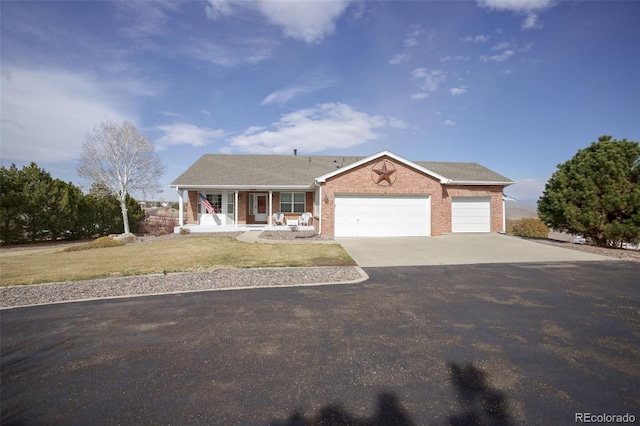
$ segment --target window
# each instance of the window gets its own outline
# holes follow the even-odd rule
[[[284,213],[302,213],[306,211],[305,204],[306,193],[280,193],[280,211]]]
[[[233,214],[234,212],[234,206],[235,194],[233,193],[227,193],[227,213],[229,214]]]
[[[214,212],[217,213],[221,213],[222,209],[222,194],[206,194],[206,198],[212,206],[214,208]],[[206,208],[204,204],[200,203],[200,213],[208,213]]]

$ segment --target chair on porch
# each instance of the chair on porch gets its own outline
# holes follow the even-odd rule
[[[312,214],[308,212],[304,212],[300,217],[300,225],[305,226],[309,226],[309,223],[312,217]]]
[[[273,220],[275,225],[284,225],[285,218],[284,214],[280,212],[277,212],[273,214]]]

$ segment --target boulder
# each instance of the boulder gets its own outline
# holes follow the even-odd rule
[[[135,234],[131,233],[124,233],[119,235],[118,235],[113,239],[126,243],[130,243],[134,242],[136,238]]]

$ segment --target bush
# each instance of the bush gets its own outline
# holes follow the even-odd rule
[[[547,238],[549,234],[549,229],[542,221],[537,218],[522,218],[513,222],[512,227],[512,231],[513,235],[531,238]]]
[[[180,229],[180,234],[182,235],[186,235],[190,234],[190,229],[182,227]]]
[[[71,247],[66,248],[65,251],[78,251],[94,249],[101,248],[113,247],[117,247],[125,245],[125,243],[121,241],[116,240],[111,237],[105,236],[106,237],[101,237],[89,243],[83,245]]]

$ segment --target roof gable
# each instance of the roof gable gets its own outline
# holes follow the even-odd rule
[[[429,175],[437,179],[442,183],[446,183],[448,179],[446,177],[397,155],[385,150],[371,156],[364,158],[361,160],[350,164],[340,169],[332,171],[321,176],[316,179],[317,182],[324,182],[328,179],[335,176],[346,172],[363,164],[380,158],[386,156]]]

